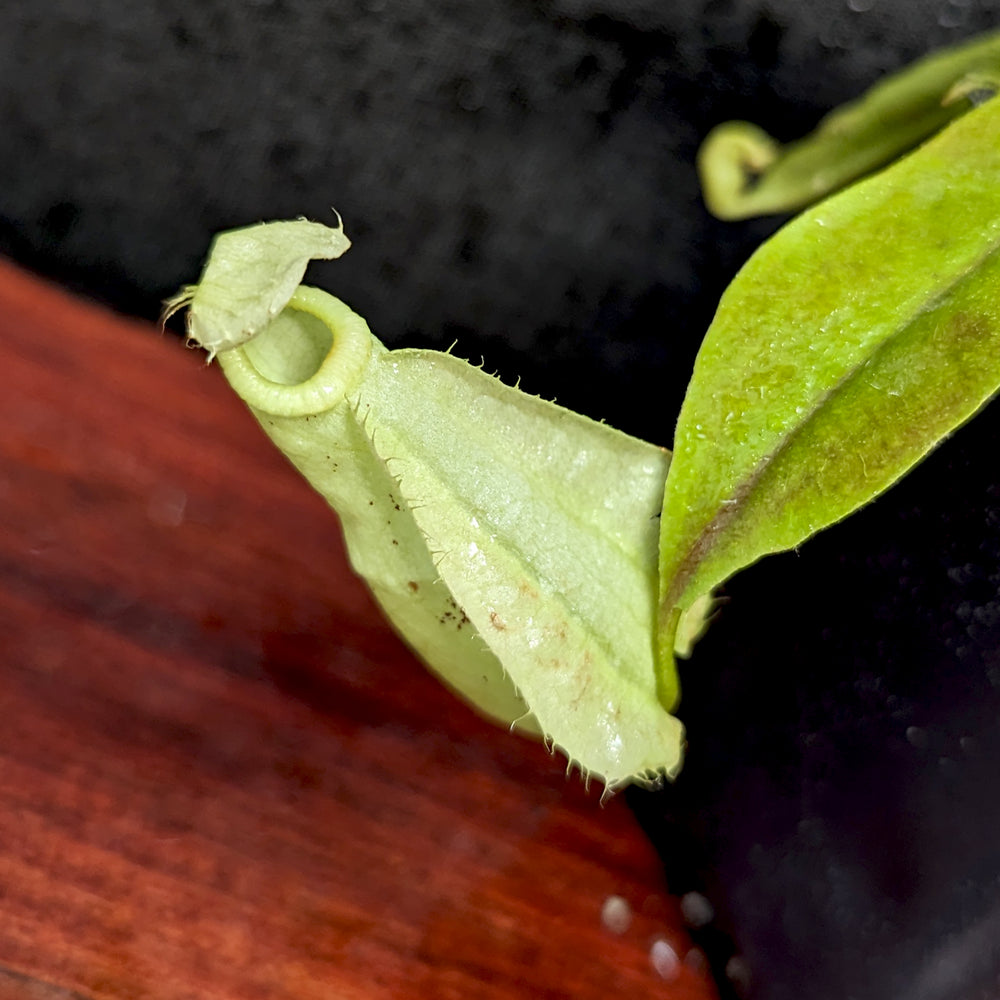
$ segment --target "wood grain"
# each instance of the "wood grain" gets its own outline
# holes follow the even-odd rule
[[[695,1000],[715,995],[694,961],[664,979],[650,965],[649,947],[661,935],[683,957],[689,947],[654,853],[620,798],[605,807],[540,746],[491,728],[437,685],[394,637],[345,563],[334,517],[272,450],[217,373],[172,338],[84,303],[0,263],[0,452],[0,997],[21,1000],[235,998],[602,998],[618,996]],[[601,925],[601,906],[611,893],[623,896],[636,912],[630,929],[617,936]]]

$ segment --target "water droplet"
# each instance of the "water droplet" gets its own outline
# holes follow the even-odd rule
[[[704,973],[708,965],[707,959],[703,951],[698,948],[692,948],[686,954],[684,958],[684,964],[698,973]]]
[[[687,892],[681,899],[680,906],[683,918],[688,925],[693,928],[700,928],[708,925],[713,920],[715,915],[713,906],[707,898],[699,892]]]
[[[184,490],[174,487],[165,486],[154,493],[149,499],[147,506],[147,513],[149,518],[153,523],[167,527],[178,527],[183,523],[187,500],[187,495]]]
[[[462,80],[457,89],[456,101],[460,108],[467,111],[474,112],[480,110],[484,105],[484,96],[481,87],[471,80]]]
[[[616,895],[609,895],[604,902],[601,913],[601,921],[604,927],[612,933],[619,935],[624,934],[631,924],[632,918],[631,907],[623,897]]]
[[[946,28],[958,28],[965,24],[968,18],[969,12],[967,8],[956,7],[950,3],[947,7],[939,13],[937,20],[940,26]]]
[[[725,968],[725,974],[736,990],[741,995],[749,989],[751,978],[749,965],[742,957],[734,955],[727,962]]]
[[[663,979],[669,982],[674,980],[678,977],[680,969],[680,962],[677,953],[665,938],[659,937],[652,942],[649,954],[651,964],[655,972]]]

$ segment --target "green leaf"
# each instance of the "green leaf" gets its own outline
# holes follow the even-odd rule
[[[665,704],[674,703],[671,656],[678,615],[731,575],[766,554],[792,547],[874,498],[928,453],[940,439],[972,416],[1000,384],[1000,103],[994,100],[964,116],[910,157],[796,218],[751,258],[724,296],[698,356],[678,423],[662,515],[660,649]]]
[[[719,218],[734,219],[800,209],[897,158],[961,114],[981,98],[996,91],[1000,77],[1000,34],[994,33],[929,56],[876,84],[860,99],[830,113],[807,138],[782,146],[754,124],[738,121],[721,124],[710,132],[698,153],[698,167],[707,207]]]
[[[268,435],[339,513],[350,557],[399,631],[445,682],[497,720],[539,732],[585,772],[612,787],[674,774],[679,767],[683,728],[658,702],[654,638],[657,612],[657,520],[670,453],[508,386],[451,355],[419,350],[387,351],[349,308],[321,291],[300,286],[283,311],[241,346],[220,351],[219,361],[234,390],[246,401]],[[250,278],[242,273],[236,287],[241,298]]]

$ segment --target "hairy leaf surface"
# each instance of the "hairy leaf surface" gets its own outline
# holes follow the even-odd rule
[[[791,548],[880,494],[990,398],[1000,383],[1000,101],[991,101],[963,117],[906,159],[796,218],[751,258],[724,296],[700,352],[677,425],[674,455],[666,486],[661,533],[661,663],[665,668],[664,701],[671,705],[670,663],[678,614],[741,568],[770,552]]]
[[[683,735],[680,724],[658,701],[656,673],[657,520],[670,453],[509,386],[451,355],[419,350],[386,351],[362,320],[336,299],[314,289],[299,287],[286,309],[244,344],[218,354],[226,376],[275,443],[339,512],[351,559],[399,631],[449,685],[497,720],[540,732],[587,774],[613,786],[674,774],[679,766]]]

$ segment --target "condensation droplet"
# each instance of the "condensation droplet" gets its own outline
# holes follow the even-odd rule
[[[940,27],[947,28],[957,28],[963,26],[968,19],[969,12],[967,8],[959,7],[949,3],[939,14],[937,20]]]
[[[456,101],[460,108],[466,111],[474,112],[482,109],[484,105],[484,95],[480,86],[470,80],[462,80],[458,87],[456,94]]]
[[[680,961],[677,953],[665,938],[659,937],[652,942],[649,954],[651,965],[655,972],[663,979],[669,982],[673,981],[678,977],[680,970]]]
[[[684,958],[684,964],[696,972],[703,973],[708,969],[708,962],[704,952],[697,948],[692,948],[686,954]]]
[[[601,912],[601,922],[608,931],[617,935],[625,934],[632,922],[632,911],[630,905],[623,897],[616,895],[610,895],[605,899]]]
[[[841,17],[830,22],[820,30],[818,39],[824,48],[836,50],[849,48],[851,42],[850,31]]]
[[[713,906],[705,896],[700,893],[691,891],[685,894],[680,901],[681,913],[686,923],[693,928],[699,928],[707,926],[713,920],[715,915]]]
[[[187,495],[185,491],[178,488],[165,486],[159,489],[150,496],[147,505],[147,513],[149,518],[153,523],[167,527],[178,527],[183,523],[187,502]]]
[[[725,974],[739,995],[743,995],[749,989],[751,978],[749,965],[741,956],[733,955],[727,962],[725,968]]]

